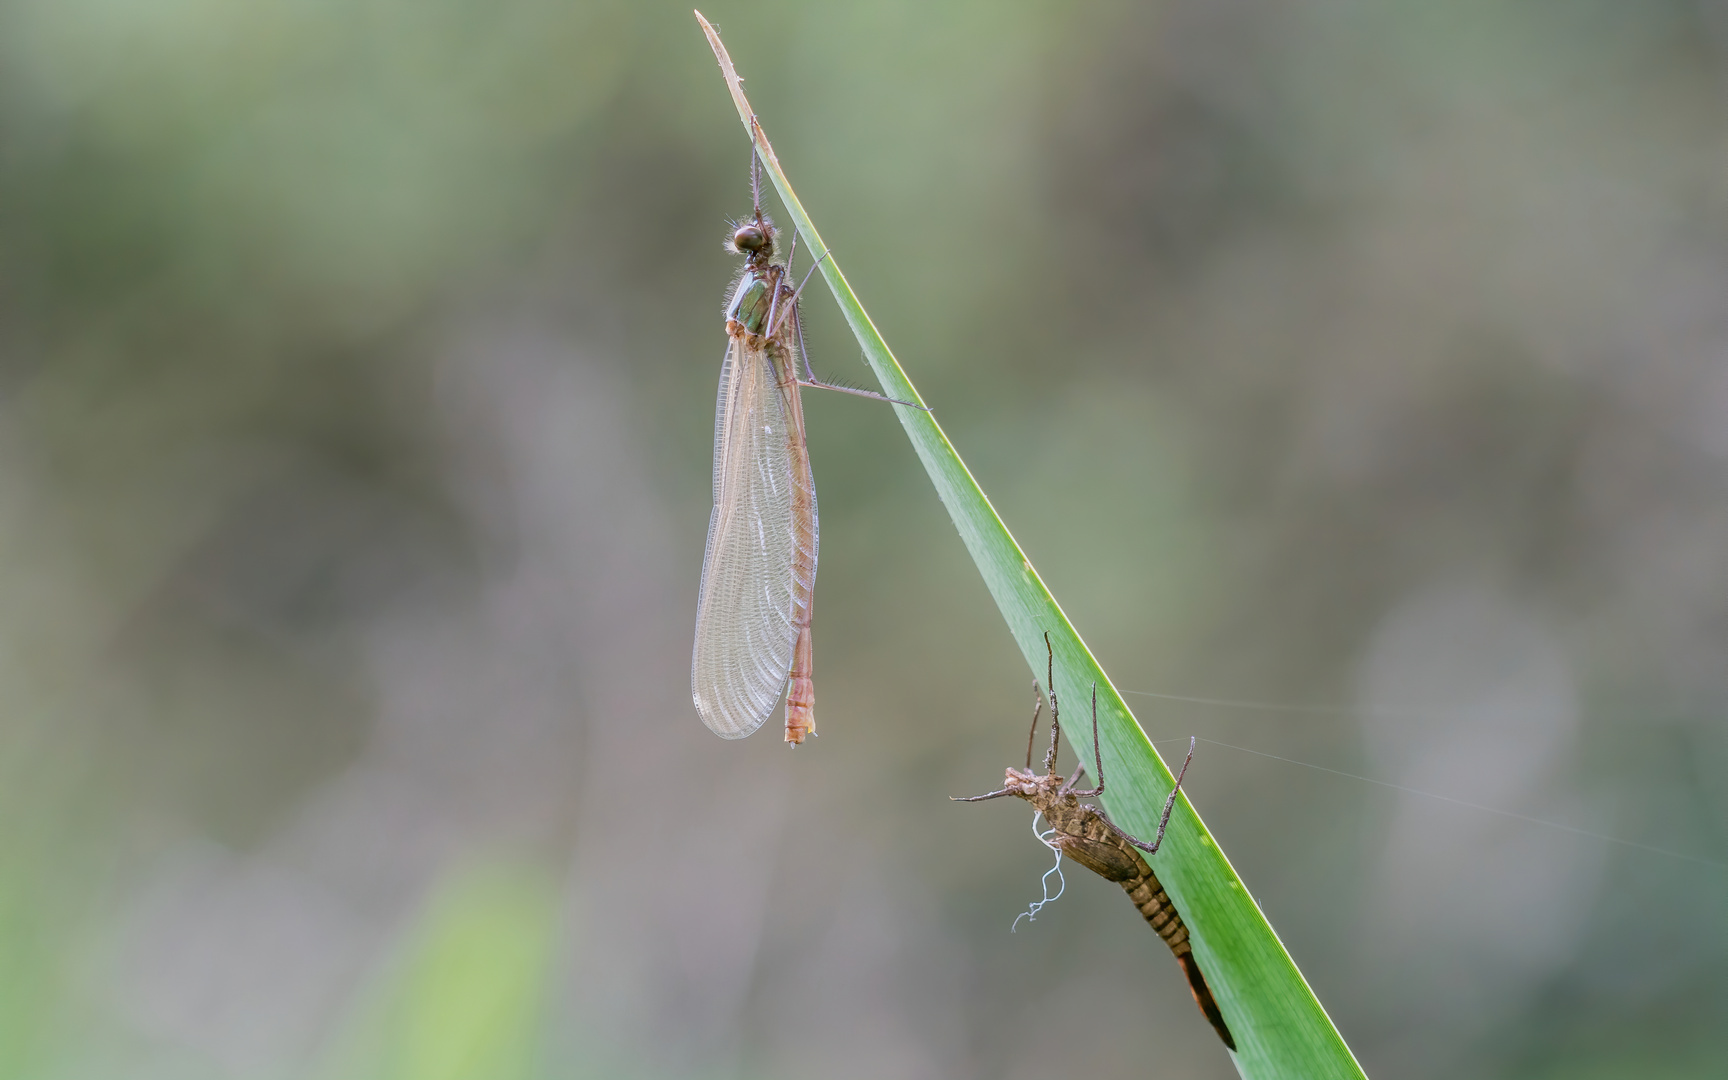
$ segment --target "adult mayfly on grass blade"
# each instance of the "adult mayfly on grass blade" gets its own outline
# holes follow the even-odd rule
[[[692,666],[692,698],[705,725],[724,738],[743,738],[761,726],[786,688],[785,741],[795,746],[814,731],[811,619],[818,550],[817,506],[806,443],[799,388],[803,384],[888,401],[879,395],[818,382],[803,358],[798,293],[788,282],[795,237],[786,264],[776,263],[778,233],[761,209],[759,172],[752,156],[753,212],[734,231],[728,246],[746,260],[726,307],[727,351],[722,365],[716,414],[712,510],[701,579]],[[801,360],[807,378],[797,378]]]

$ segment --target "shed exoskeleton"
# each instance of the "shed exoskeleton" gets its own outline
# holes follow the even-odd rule
[[[1053,684],[1053,654],[1048,675],[1052,720],[1050,745],[1045,758],[1043,775],[1032,772],[1031,758],[1045,691],[1034,681],[1035,707],[1024,770],[1008,767],[1003,789],[957,801],[975,802],[1010,796],[1028,801],[1052,828],[1046,843],[1106,880],[1119,883],[1144,918],[1170,948],[1182,966],[1197,1005],[1228,1048],[1235,1050],[1235,1041],[1194,957],[1187,927],[1143,854],[1157,852],[1194,748],[1193,742],[1164,808],[1155,840],[1150,845],[1133,837],[1112,823],[1101,810],[1080,800],[1103,794],[1104,782],[1098,736],[1096,685],[1093,689],[1093,732],[1095,788],[1076,788],[1085,770],[1083,762],[1066,780],[1055,771],[1060,729],[1058,698]]]

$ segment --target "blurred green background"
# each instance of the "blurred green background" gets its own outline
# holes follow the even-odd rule
[[[687,6],[526,0],[0,0],[0,1076],[26,1078],[1030,1077],[1233,1076],[1168,957],[1112,886],[1072,875],[1066,896],[1009,935],[1050,861],[1020,808],[945,801],[993,787],[1024,744],[1029,678],[889,410],[840,395],[805,395],[825,538],[817,623],[819,742],[793,755],[770,733],[722,743],[693,714],[686,672],[708,493],[728,219],[747,210],[747,142]],[[710,7],[798,190],[912,378],[1121,689],[1302,707],[1244,708],[1130,696],[1155,741],[1201,735],[1189,792],[1368,1071],[1380,1077],[1720,1077],[1728,972],[1728,5],[1719,1],[877,3]],[[869,378],[825,294],[806,305],[818,373]],[[1417,795],[1401,786],[1697,857],[1695,861]]]

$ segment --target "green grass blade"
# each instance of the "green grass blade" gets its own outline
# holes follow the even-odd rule
[[[1184,795],[1179,799],[1154,867],[1190,927],[1196,955],[1238,1042],[1237,1069],[1251,1080],[1279,1078],[1361,1078],[1359,1065],[1245,887]],[[1091,684],[1098,687],[1100,742],[1109,783],[1104,802],[1113,819],[1136,836],[1152,836],[1174,778],[929,412],[895,405],[897,415],[1033,672],[1042,676],[1046,660],[1043,634],[1048,631],[1058,672],[1056,685],[1080,701]],[[829,250],[793,190],[743,92],[741,82],[714,28],[697,12],[760,159],[810,252],[818,255]],[[832,256],[819,265],[886,396],[923,403],[850,288]],[[1076,754],[1091,761],[1088,725],[1071,723],[1066,732]]]

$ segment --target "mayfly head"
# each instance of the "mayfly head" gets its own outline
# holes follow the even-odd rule
[[[1058,794],[1063,781],[1061,777],[1049,775],[1042,775],[1026,770],[1009,767],[1006,772],[1003,790],[1007,793],[1027,800],[1038,806],[1043,806],[1050,799]]]
[[[729,249],[748,258],[752,263],[767,262],[774,255],[776,247],[776,229],[766,217],[758,213],[738,224],[728,243]]]

